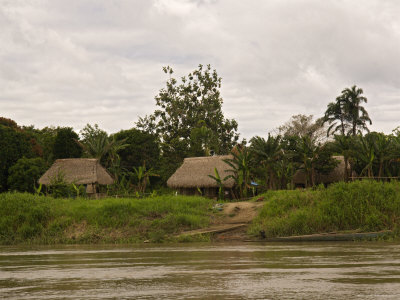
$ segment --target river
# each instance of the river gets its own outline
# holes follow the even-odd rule
[[[252,244],[225,244],[133,245],[56,246],[0,247],[0,298],[13,299],[400,299],[400,244],[382,242],[378,243],[365,242],[359,243],[345,243]]]

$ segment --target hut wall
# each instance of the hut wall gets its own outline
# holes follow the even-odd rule
[[[179,188],[178,191],[178,193],[182,195],[191,196],[195,195],[197,191],[195,190],[197,189],[191,188]]]
[[[196,189],[198,188],[184,188],[180,187],[182,188],[177,188],[176,190],[180,195],[191,196],[195,196],[193,195],[199,196],[203,196],[209,198],[217,198],[218,194],[219,188],[215,187],[202,188]],[[231,189],[225,188],[224,191],[224,198],[227,199],[233,199],[234,197],[232,194]],[[201,195],[199,191],[199,189],[201,191]]]
[[[218,197],[218,188],[205,188],[205,191],[204,196],[209,198],[213,198]]]

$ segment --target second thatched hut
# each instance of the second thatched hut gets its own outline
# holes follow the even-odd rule
[[[231,174],[232,174],[230,166],[223,161],[226,159],[232,159],[232,155],[226,155],[224,156],[195,157],[185,158],[183,163],[168,180],[167,183],[168,187],[176,189],[179,194],[186,195],[203,195],[207,197],[213,198],[218,196],[219,187],[216,181],[208,175],[215,176],[215,168],[217,169],[219,174],[222,179]],[[228,199],[232,197],[232,189],[235,183],[234,179],[230,178],[223,182],[225,195]]]
[[[321,174],[317,173],[315,179],[316,184],[322,184],[327,185],[335,182],[344,181],[345,179],[345,166],[344,157],[342,156],[333,156],[331,157],[338,161],[338,165],[330,172],[327,174]],[[305,187],[306,185],[306,174],[304,170],[299,170],[297,171],[296,171],[293,177],[293,184],[297,187]]]

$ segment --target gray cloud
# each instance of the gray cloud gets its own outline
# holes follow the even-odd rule
[[[165,75],[161,71],[162,66],[171,65],[179,78],[196,68],[199,63],[212,65],[223,78],[222,95],[224,99],[224,111],[227,117],[237,119],[242,136],[264,135],[298,113],[322,115],[329,101],[333,101],[343,88],[356,84],[363,88],[369,100],[367,108],[373,121],[372,130],[389,132],[400,124],[400,18],[400,4],[396,1],[291,1],[287,0],[265,1],[200,1],[178,0],[130,1],[14,1],[0,2],[0,115],[16,120],[20,124],[42,127],[50,125],[73,126],[77,131],[87,123],[95,123],[110,132],[132,127],[137,118],[155,110],[154,97],[165,84]]]

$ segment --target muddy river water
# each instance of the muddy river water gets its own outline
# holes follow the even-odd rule
[[[376,243],[367,242],[357,243],[351,243],[244,244],[209,244],[145,245],[138,246],[120,245],[29,247],[0,247],[0,298],[13,299],[400,299],[400,244],[380,242]]]

